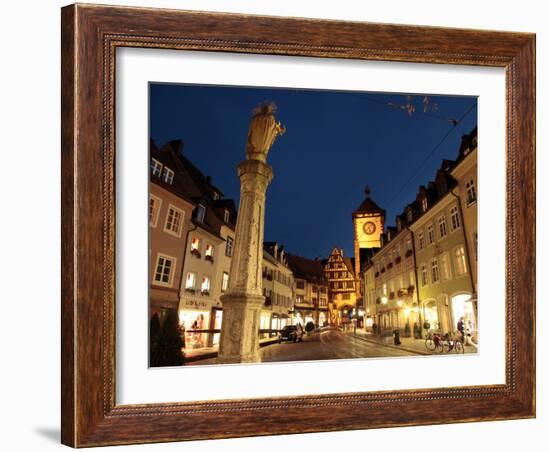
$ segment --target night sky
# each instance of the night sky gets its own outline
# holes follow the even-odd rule
[[[150,84],[150,136],[159,147],[169,140],[180,139],[184,142],[183,152],[204,174],[212,176],[213,184],[238,204],[239,184],[235,166],[245,158],[245,147],[251,113],[255,106],[264,101],[274,101],[278,107],[276,117],[287,129],[286,134],[277,139],[268,156],[268,162],[274,169],[274,178],[267,193],[265,240],[282,243],[288,252],[312,258],[329,254],[333,246],[343,247],[346,256],[353,256],[353,227],[351,215],[364,198],[364,187],[369,185],[373,200],[387,212],[386,225],[394,225],[396,215],[415,198],[418,186],[432,180],[443,158],[455,159],[462,135],[470,132],[477,124],[477,101],[475,97],[431,96],[427,113],[423,112],[423,94],[412,97],[416,110],[411,116],[398,106],[408,104],[407,96],[362,92],[207,86]],[[461,120],[455,127],[448,119]],[[445,139],[433,154],[429,155],[447,134]]]

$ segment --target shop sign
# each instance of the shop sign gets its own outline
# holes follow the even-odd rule
[[[207,307],[207,303],[208,302],[189,299],[190,300],[184,300],[184,306],[189,308],[200,309],[206,309]]]

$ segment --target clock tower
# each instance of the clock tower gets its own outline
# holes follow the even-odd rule
[[[374,202],[370,196],[370,189],[366,186],[365,191],[366,198],[353,213],[352,217],[354,225],[355,270],[356,277],[360,278],[361,263],[362,265],[370,254],[382,246],[381,240],[384,229],[385,211]]]

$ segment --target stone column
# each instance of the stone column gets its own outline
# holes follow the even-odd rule
[[[237,166],[237,170],[241,185],[239,206],[228,288],[227,292],[220,297],[223,304],[223,316],[218,359],[218,363],[259,362],[259,339],[258,335],[261,309],[265,301],[262,291],[262,268],[266,190],[273,177],[273,171],[266,161],[268,152],[278,135],[282,135],[285,130],[274,118],[275,104],[267,104],[257,108],[251,121],[246,149],[246,159]]]

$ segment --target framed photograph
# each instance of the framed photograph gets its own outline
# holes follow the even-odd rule
[[[526,418],[535,417],[535,38],[533,34],[75,4],[62,8],[62,443],[79,447]]]

